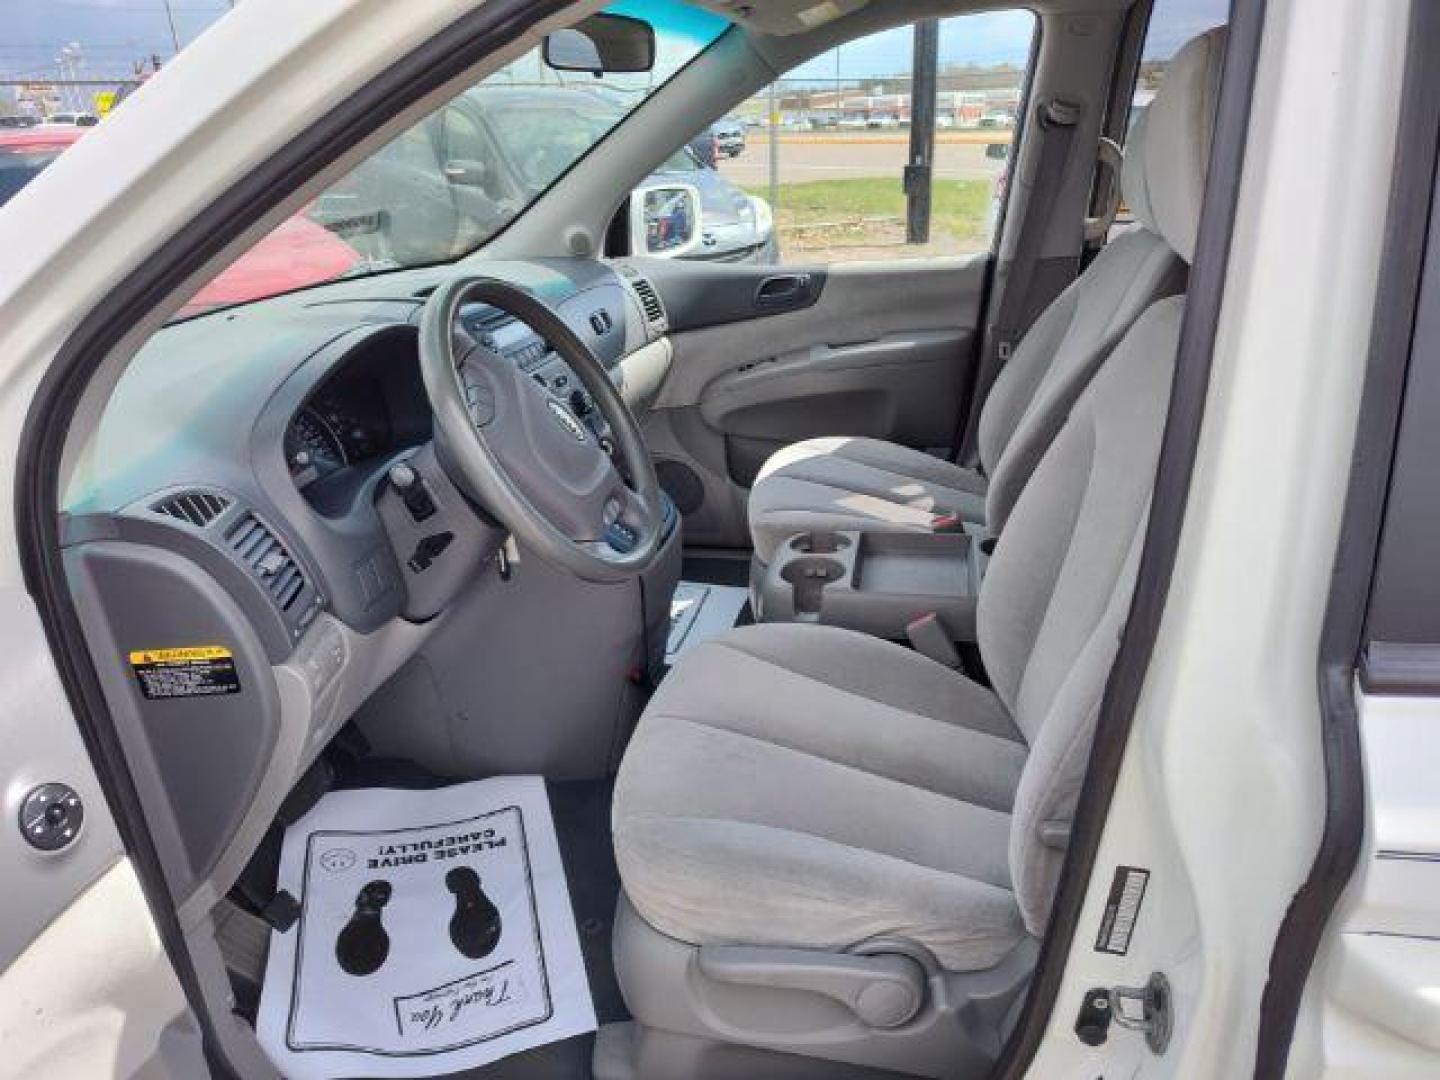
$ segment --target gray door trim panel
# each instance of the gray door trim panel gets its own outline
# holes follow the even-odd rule
[[[817,303],[802,310],[671,334],[674,361],[652,408],[644,418],[646,438],[656,459],[693,472],[691,486],[704,494],[699,507],[685,516],[687,543],[747,547],[746,488],[736,481],[750,478],[767,452],[799,434],[873,434],[924,446],[949,445],[965,401],[991,256],[984,253],[971,256],[832,265]],[[816,425],[864,426],[865,430],[817,430]],[[653,281],[664,297],[665,277],[662,270]]]
[[[884,335],[873,340],[841,345],[820,344],[757,361],[715,381],[707,391],[700,410],[708,423],[725,433],[761,437],[771,433],[747,426],[745,413],[778,399],[819,396],[827,392],[873,387],[883,390],[892,387],[894,377],[904,376],[903,368],[955,362],[955,358],[971,346],[974,334],[966,330],[936,330]],[[929,393],[932,400],[940,389],[932,381]]]
[[[711,382],[746,363],[817,344],[839,345],[876,340],[888,334],[933,330],[974,330],[979,326],[989,253],[946,259],[858,263],[831,267],[818,302],[802,310],[672,334],[674,364],[656,402],[656,408],[672,408],[700,404]],[[657,275],[654,282],[664,298],[665,278]]]

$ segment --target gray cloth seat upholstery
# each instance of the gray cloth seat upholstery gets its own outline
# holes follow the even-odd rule
[[[837,436],[806,440],[778,450],[763,466],[751,490],[747,510],[756,559],[766,565],[786,537],[813,530],[856,530],[866,532],[929,532],[936,517],[955,514],[1000,534],[1020,493],[1072,405],[1118,341],[1152,301],[1183,290],[1185,265],[1155,212],[1150,189],[1166,183],[1171,163],[1147,152],[1150,142],[1170,143],[1164,130],[1153,141],[1148,134],[1153,124],[1142,118],[1130,136],[1121,185],[1138,224],[1111,240],[1088,267],[1032,324],[999,374],[982,408],[978,431],[979,469],[965,468],[925,453],[877,439]],[[1189,131],[1185,117],[1175,121]]]
[[[827,627],[760,624],[697,647],[660,687],[628,752],[616,798],[617,852],[630,901],[655,929],[693,943],[785,944],[837,950],[874,936],[898,936],[922,943],[952,969],[989,967],[1014,945],[1024,931],[1010,889],[1007,847],[1015,793],[1027,748],[996,695],[921,656],[869,637]]]
[[[1110,360],[1074,403],[1016,501],[977,601],[978,642],[992,689],[897,646],[842,629],[797,625],[743,628],[698,647],[681,660],[644,712],[617,778],[613,813],[614,847],[627,898],[646,924],[677,941],[845,950],[875,938],[903,938],[927,949],[951,972],[982,970],[1046,926],[1104,690],[1129,610],[1172,383],[1185,301],[1175,296],[1152,304],[1117,345]],[[1211,31],[1180,51],[1152,108],[1183,111],[1207,146],[1224,31]],[[1188,259],[1198,222],[1200,177],[1187,187],[1196,197],[1168,203],[1157,219]],[[1171,161],[1206,159],[1167,148]]]
[[[839,628],[791,624],[742,628],[695,648],[680,661],[647,707],[620,768],[613,813],[615,848],[626,895],[646,923],[680,941],[845,949],[875,938],[903,938],[927,948],[949,971],[979,970],[994,964],[1026,935],[1043,933],[1063,852],[1049,835],[1068,826],[1083,778],[1094,721],[1128,608],[1164,421],[1184,301],[1171,297],[1145,313],[1077,405],[1015,508],[1012,526],[993,555],[979,600],[979,642],[994,690],[897,645]]]
[[[929,951],[949,973],[988,971],[1030,937],[1043,936],[1092,746],[1094,726],[1132,600],[1184,315],[1184,298],[1171,296],[1144,311],[1070,409],[1017,499],[982,584],[975,624],[989,688],[896,645],[843,629],[811,625],[754,626],[712,639],[684,656],[646,708],[616,778],[611,825],[625,895],[640,920],[672,942],[837,950],[898,938]],[[1207,148],[1224,30],[1201,36],[1177,55],[1151,111]],[[1201,175],[1181,183],[1188,197],[1152,203],[1162,234],[1189,259],[1200,214]],[[1150,144],[1178,167],[1204,168],[1205,153]],[[621,956],[622,986],[649,978],[643,959],[628,967]],[[800,1053],[822,1053],[821,1043],[790,1044]],[[667,986],[689,985],[687,972]]]
[[[804,531],[931,531],[934,518],[952,513],[971,521],[984,519],[987,483],[983,475],[924,453],[878,439],[855,437],[829,437],[806,440],[783,448],[768,459],[751,490],[747,511],[757,559],[767,564],[788,537]]]

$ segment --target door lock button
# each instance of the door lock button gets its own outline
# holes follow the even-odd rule
[[[25,797],[20,808],[19,823],[21,831],[28,843],[40,851],[55,851],[65,848],[79,836],[84,818],[83,803],[74,789],[64,783],[50,782],[32,789]]]

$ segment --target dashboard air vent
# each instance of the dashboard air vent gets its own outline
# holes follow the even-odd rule
[[[647,321],[652,324],[660,324],[665,322],[666,317],[664,309],[659,297],[652,284],[646,278],[637,276],[632,279],[631,284],[642,305]]]
[[[180,520],[197,527],[204,528],[222,514],[230,505],[230,499],[217,493],[203,490],[190,490],[168,496],[151,505],[150,510]]]
[[[227,536],[228,544],[276,602],[282,611],[289,611],[305,589],[306,581],[298,565],[271,531],[251,513],[247,512],[236,527]]]

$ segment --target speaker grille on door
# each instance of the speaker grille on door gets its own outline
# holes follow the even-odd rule
[[[682,515],[691,515],[701,509],[705,500],[705,488],[702,480],[694,470],[682,462],[671,460],[660,460],[655,467],[661,488],[668,494]]]

